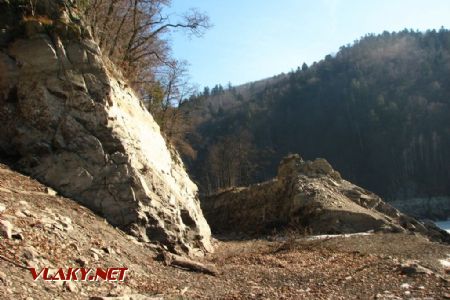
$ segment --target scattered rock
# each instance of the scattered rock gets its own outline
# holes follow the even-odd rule
[[[115,252],[113,248],[108,246],[109,247],[102,247],[102,249],[105,253],[110,254],[115,254]]]
[[[75,262],[81,267],[86,267],[88,263],[88,260],[84,257],[80,257],[76,259],[75,258]]]
[[[72,220],[68,217],[63,216],[59,216],[58,218],[58,222],[63,226],[63,230],[68,231],[72,230],[73,228],[72,224]]]
[[[25,239],[24,235],[20,232],[13,232],[12,235],[12,239],[17,240],[23,240]]]
[[[13,226],[9,221],[5,220],[0,220],[0,235],[3,237],[7,239],[11,239],[12,238],[12,234]]]
[[[33,260],[39,257],[39,255],[36,249],[32,246],[28,246],[23,249],[23,257],[28,260]]]
[[[28,202],[23,200],[20,200],[19,202],[19,206],[23,208],[28,208],[29,206]]]
[[[21,218],[25,218],[26,216],[22,211],[20,208],[19,210],[18,210],[15,212],[15,216]]]
[[[26,217],[34,217],[34,214],[27,209],[23,209],[22,212]]]
[[[6,206],[4,204],[0,203],[0,214],[4,212],[6,210]]]
[[[122,285],[116,285],[109,291],[108,296],[109,297],[116,297],[129,294],[132,294],[132,291],[130,287]]]
[[[95,254],[99,257],[103,256],[103,254],[101,250],[94,248],[90,248],[90,251],[94,254]]]
[[[44,216],[39,219],[39,220],[44,226],[45,227],[49,228],[54,227],[52,226],[56,223],[55,219],[53,219],[47,216]]]
[[[45,191],[46,193],[51,196],[56,196],[57,194],[57,192],[51,188],[47,187],[46,186]]]
[[[90,300],[162,300],[165,298],[158,296],[150,296],[139,294],[133,294],[129,295],[126,295],[114,297],[97,297],[99,296],[90,297]]]
[[[401,273],[408,276],[412,276],[420,274],[422,274],[431,275],[435,273],[433,271],[418,264],[418,262],[414,261],[407,261],[399,265],[399,269]]]
[[[7,279],[6,274],[4,272],[0,271],[0,282],[6,283]]]
[[[376,295],[377,300],[378,299],[385,300],[389,299],[400,300],[403,298],[397,296],[393,294],[389,291],[384,291],[383,294],[380,293]]]
[[[78,290],[78,288],[76,284],[72,281],[65,281],[64,284],[64,286],[68,291],[73,292],[77,292]]]
[[[411,285],[407,283],[404,283],[399,286],[403,289],[410,289],[411,287]]]
[[[15,212],[15,216],[20,217],[18,218],[34,217],[34,214],[27,209],[20,209]]]

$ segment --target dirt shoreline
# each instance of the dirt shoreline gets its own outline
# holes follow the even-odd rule
[[[215,264],[219,272],[217,276],[195,273],[165,265],[155,259],[158,253],[150,245],[139,242],[109,224],[102,218],[72,200],[54,195],[38,182],[0,165],[0,203],[6,207],[0,217],[11,222],[16,238],[8,239],[0,238],[0,255],[23,266],[34,264],[56,268],[80,267],[81,262],[90,268],[103,267],[128,267],[129,271],[124,283],[90,282],[74,282],[70,283],[33,281],[29,271],[0,258],[0,299],[89,299],[95,296],[121,296],[137,294],[164,299],[441,299],[450,298],[449,275],[440,260],[449,259],[450,246],[429,241],[422,236],[401,234],[378,234],[316,239],[312,239],[299,234],[286,232],[258,239],[243,239],[216,237],[214,253],[204,258],[204,262]],[[401,265],[412,260],[432,273],[413,272],[406,275]]]

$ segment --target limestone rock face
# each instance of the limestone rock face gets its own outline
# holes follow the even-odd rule
[[[284,158],[280,164],[277,177],[273,180],[243,188],[235,188],[206,198],[202,204],[205,215],[213,230],[218,233],[235,232],[240,232],[248,234],[266,232],[288,226],[306,230],[315,234],[327,234],[363,232],[371,230],[377,231],[396,232],[412,231],[430,236],[438,240],[450,241],[449,236],[443,231],[431,224],[425,224],[403,214],[385,202],[378,196],[341,178],[338,174],[325,159],[317,159],[313,161],[304,161],[296,154]]]
[[[103,216],[111,223],[124,229],[144,241],[158,242],[174,252],[197,254],[212,250],[209,227],[201,211],[197,195],[197,187],[189,178],[177,153],[166,144],[156,123],[135,95],[105,63],[99,48],[76,15],[76,9],[70,6],[70,1],[39,1],[36,11],[37,18],[14,15],[18,10],[7,2],[0,3],[1,32],[0,47],[0,151],[16,159],[20,168],[64,195],[73,198]]]

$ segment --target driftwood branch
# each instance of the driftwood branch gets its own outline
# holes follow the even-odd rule
[[[210,264],[205,264],[171,253],[165,252],[163,254],[165,264],[171,266],[178,267],[192,271],[203,273],[214,276],[218,275],[218,270],[214,265]]]

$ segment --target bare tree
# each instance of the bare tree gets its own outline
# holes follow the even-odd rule
[[[123,70],[124,74],[134,86],[138,86],[155,83],[158,79],[155,75],[158,68],[176,66],[170,56],[170,47],[165,35],[172,30],[182,29],[196,36],[201,36],[210,25],[208,16],[193,9],[178,17],[171,16],[164,13],[165,9],[170,6],[170,1],[166,0],[90,0],[85,12],[93,34],[104,53]]]
[[[136,90],[160,126],[166,137],[188,155],[195,155],[194,150],[184,141],[184,137],[189,129],[188,123],[185,117],[177,107],[195,91],[189,83],[187,75],[187,63],[174,60],[171,56],[170,44],[167,38],[167,34],[175,30],[184,30],[188,35],[201,36],[210,25],[208,16],[194,9],[178,16],[165,14],[166,9],[171,5],[170,0],[88,0],[90,5],[85,5],[84,15],[85,15],[94,37],[98,42],[103,53],[120,68],[124,76],[132,87]]]
[[[211,146],[208,150],[206,167],[208,171],[206,173],[206,178],[208,189],[207,193],[212,193],[218,190],[239,185],[246,185],[248,184],[255,167],[254,163],[251,161],[253,149],[252,142],[252,138],[249,132],[245,130],[244,131],[223,137]]]
[[[189,83],[189,78],[187,74],[187,62],[173,61],[168,67],[160,69],[158,75],[161,79],[157,85],[149,85],[150,90],[144,91],[145,101],[149,110],[158,122],[167,139],[171,141],[184,154],[190,157],[195,156],[195,152],[189,144],[185,142],[186,134],[190,133],[193,123],[188,120],[188,117],[182,110],[178,109],[196,90],[194,86]]]

